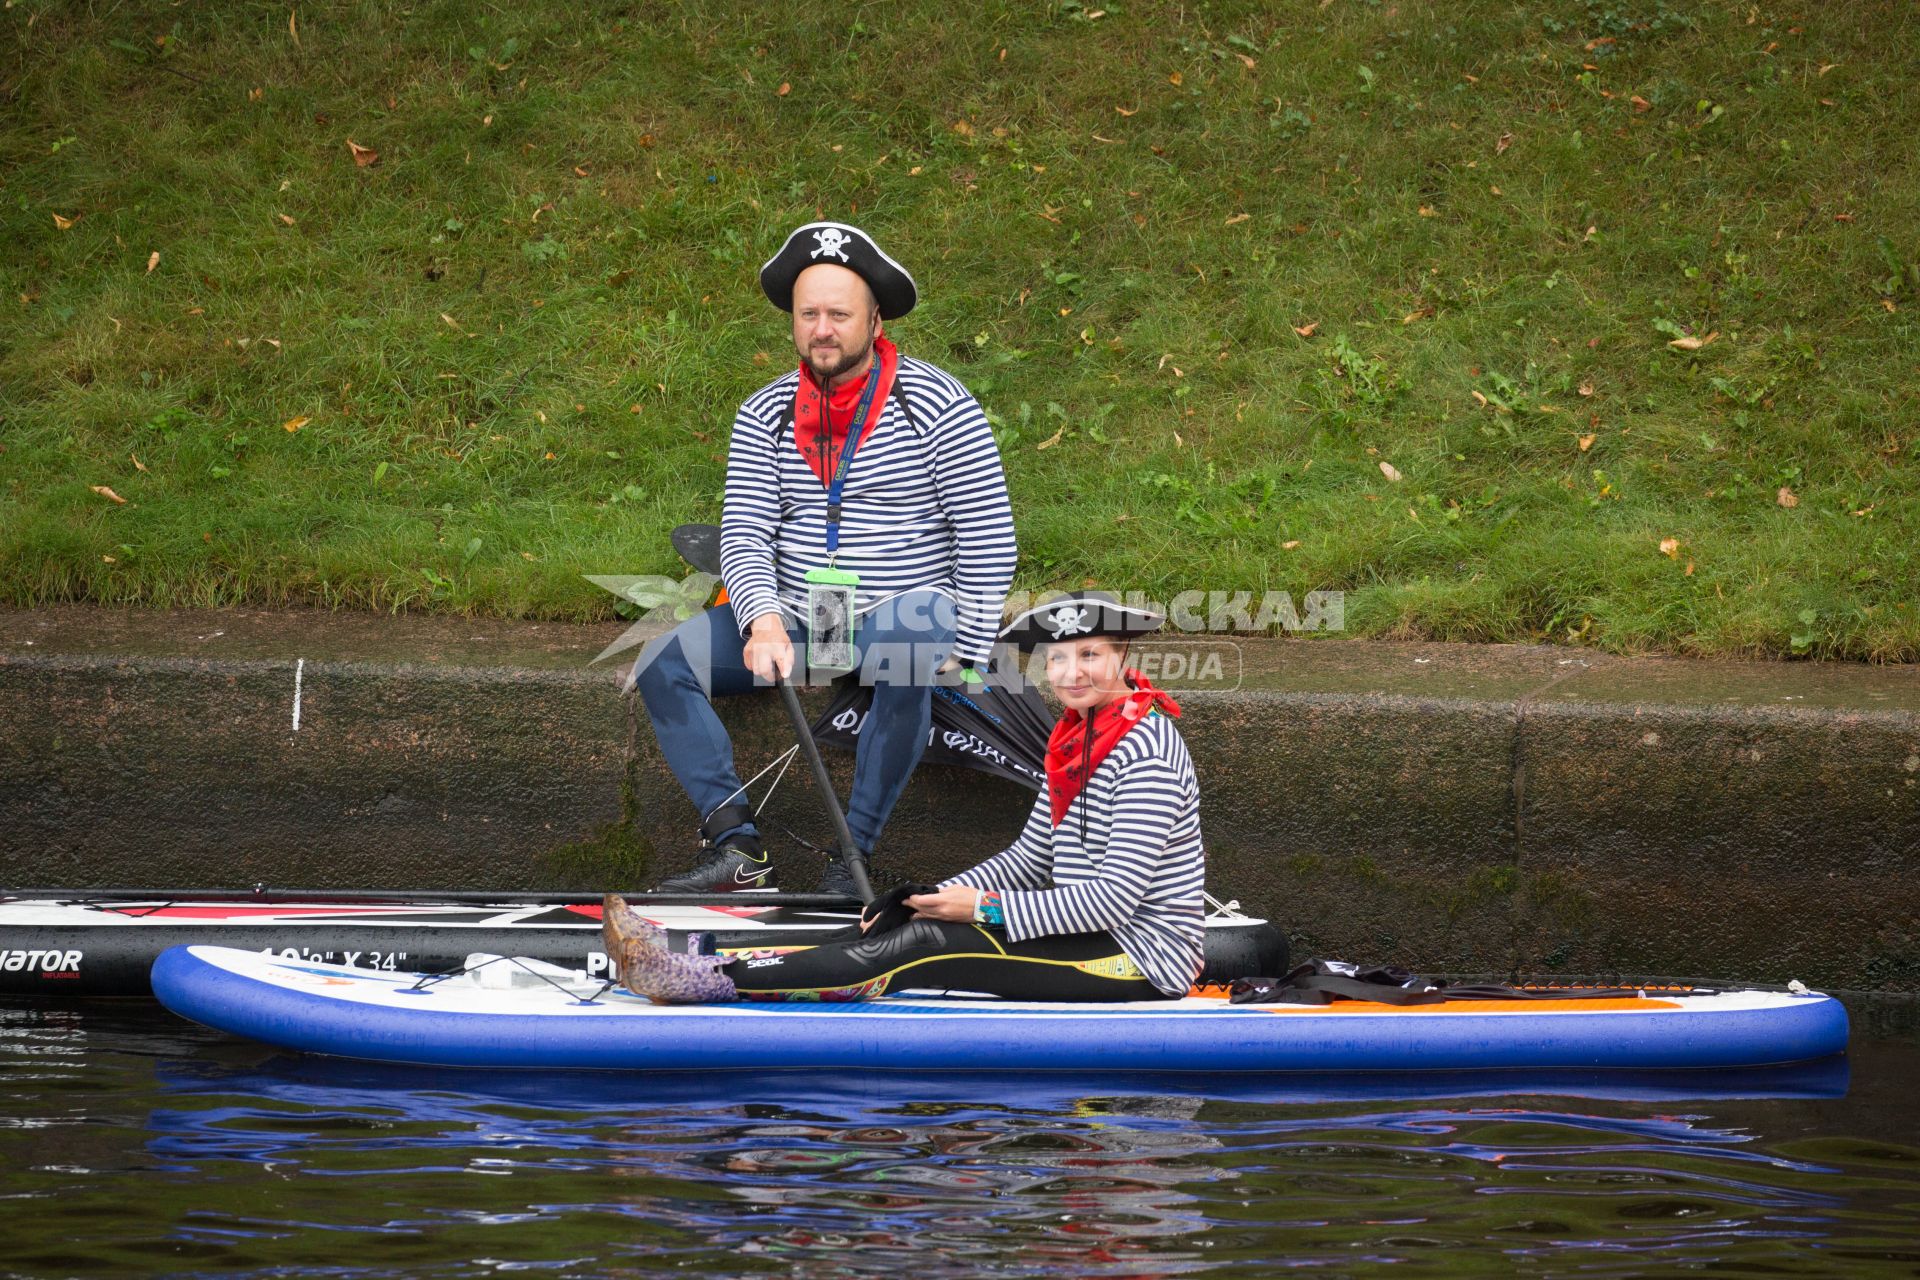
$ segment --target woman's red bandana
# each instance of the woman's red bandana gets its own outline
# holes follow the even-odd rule
[[[875,360],[867,375],[821,394],[819,383],[803,360],[794,402],[794,434],[796,446],[823,485],[829,484],[839,461],[853,415],[869,378],[879,379],[860,443],[864,443],[886,407],[901,360],[896,346],[882,335],[873,340]]]
[[[1052,825],[1057,827],[1092,774],[1122,737],[1154,710],[1178,719],[1182,710],[1169,695],[1154,688],[1138,670],[1126,669],[1124,679],[1133,691],[1114,703],[1094,710],[1095,726],[1090,746],[1087,739],[1088,721],[1079,711],[1068,709],[1056,724],[1049,739],[1046,765]]]

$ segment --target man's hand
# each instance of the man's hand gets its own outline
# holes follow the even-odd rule
[[[909,896],[905,901],[920,917],[955,922],[971,922],[979,892],[975,888],[964,885],[953,885],[933,893]]]
[[[772,684],[776,674],[783,677],[791,675],[794,665],[794,649],[779,611],[769,611],[753,619],[743,653],[745,664],[759,680]]]

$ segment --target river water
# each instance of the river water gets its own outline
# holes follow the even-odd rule
[[[0,1006],[0,1276],[456,1276],[947,1276],[1558,1275],[1920,1276],[1920,1006],[1880,1001],[1857,1006],[1850,1058],[1805,1070],[1659,1077],[1246,1078],[878,1076],[850,1080],[744,1072],[689,1076],[515,1074],[384,1068],[291,1056],[191,1026],[148,1005]]]

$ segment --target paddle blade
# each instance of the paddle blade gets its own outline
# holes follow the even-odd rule
[[[721,577],[720,554],[721,526],[709,524],[684,524],[674,528],[670,536],[675,551],[691,566],[701,572]]]

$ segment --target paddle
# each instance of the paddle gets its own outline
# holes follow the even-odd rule
[[[864,863],[864,856],[856,847],[832,782],[795,689],[785,677],[777,677],[776,683],[802,753],[811,769],[816,787],[828,812],[846,866],[862,903],[873,897]],[[703,573],[720,574],[720,526],[707,524],[686,524],[675,527],[670,536],[675,550],[690,566]]]

